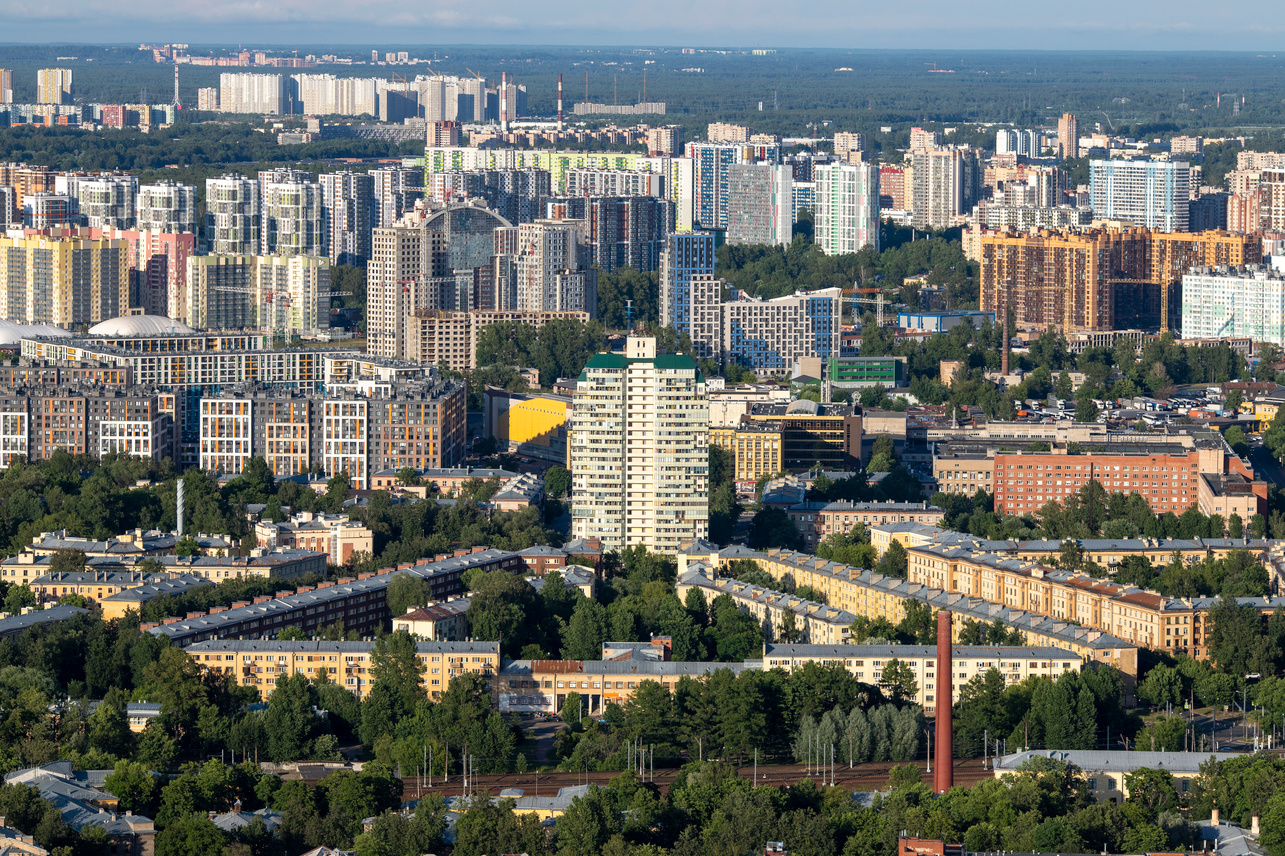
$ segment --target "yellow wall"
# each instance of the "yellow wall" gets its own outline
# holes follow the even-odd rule
[[[534,398],[515,404],[499,416],[496,432],[499,442],[528,443],[545,446],[550,446],[549,438],[560,429],[565,429],[568,417],[568,408],[564,401],[545,398]]]

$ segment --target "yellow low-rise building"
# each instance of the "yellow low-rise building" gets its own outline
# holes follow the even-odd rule
[[[361,700],[366,696],[374,679],[371,658],[375,643],[368,641],[355,642],[250,640],[222,639],[198,642],[186,647],[186,653],[204,669],[223,674],[241,686],[257,688],[264,699],[270,695],[278,679],[300,673],[313,681],[324,673],[330,681],[345,687]],[[423,641],[416,643],[426,694],[433,700],[439,699],[452,678],[467,673],[477,674],[489,682],[499,670],[501,662],[498,642]]]
[[[916,690],[911,700],[923,707],[928,715],[934,715],[937,702],[935,690],[937,645],[834,645],[782,644],[766,646],[763,662],[764,670],[779,668],[789,672],[812,663],[823,665],[841,665],[860,681],[878,685],[882,678],[882,670],[892,659],[905,664],[915,676]],[[1083,666],[1081,658],[1068,650],[1052,647],[992,646],[953,646],[952,704],[958,701],[967,682],[995,668],[1010,686],[1031,677],[1041,676],[1055,678],[1066,672],[1079,672]]]
[[[898,522],[867,527],[867,532],[871,545],[881,557],[894,540],[905,548],[934,543],[944,530],[939,527],[915,522]]]

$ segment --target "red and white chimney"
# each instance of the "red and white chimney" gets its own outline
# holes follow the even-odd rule
[[[557,105],[557,128],[560,133],[563,129],[563,78],[562,73],[558,73],[558,80]]]

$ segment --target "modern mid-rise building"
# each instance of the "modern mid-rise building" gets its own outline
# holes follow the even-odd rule
[[[880,169],[877,165],[861,163],[857,164],[834,163],[817,165],[814,170],[814,241],[827,255],[854,254],[866,246],[879,251]]]
[[[690,356],[658,355],[654,337],[629,337],[624,355],[600,354],[590,358],[575,388],[569,446],[572,481],[572,537],[599,540],[604,549],[619,550],[638,545],[655,552],[675,554],[684,542],[708,536],[708,412],[704,377]]]
[[[71,104],[73,100],[72,77],[72,69],[51,68],[37,70],[37,103],[54,105]]]
[[[768,163],[732,164],[728,168],[727,238],[729,244],[769,245],[788,246],[793,239],[794,206],[792,169],[788,166],[780,166]]]
[[[78,211],[90,228],[111,229],[134,229],[137,186],[137,176],[126,174],[63,174],[54,181],[57,193],[75,197],[78,203]]]
[[[196,188],[191,185],[183,185],[173,181],[139,186],[135,202],[136,209],[135,224],[136,230],[173,234],[196,234]]]
[[[377,216],[374,177],[369,173],[344,172],[326,173],[320,176],[324,214],[325,238],[328,258],[332,264],[363,265],[372,256],[371,239]]]
[[[1135,225],[1167,232],[1188,230],[1190,193],[1190,164],[1180,161],[1155,161],[1093,160],[1090,164],[1090,195],[1091,207],[1097,217],[1110,220],[1125,221]]]
[[[1274,267],[1263,265],[1251,265],[1243,268],[1222,267],[1218,268],[1198,267],[1182,277],[1182,302],[1181,331],[1183,339],[1201,339],[1214,340],[1235,337],[1249,337],[1255,342],[1285,346],[1285,273]]]
[[[258,180],[238,175],[225,175],[219,178],[206,180],[206,209],[204,239],[206,253],[222,255],[252,255],[260,252],[262,225],[261,204]]]
[[[321,185],[314,181],[311,173],[287,169],[259,171],[258,180],[261,196],[262,226],[260,232],[260,252],[264,254],[319,256],[325,256],[327,247],[324,228],[325,218]]]
[[[373,190],[375,209],[373,228],[383,228],[392,226],[414,207],[415,202],[424,196],[424,170],[397,167],[387,167],[373,170],[368,173],[373,179]]]
[[[733,289],[732,299],[703,308],[708,312],[716,312],[721,321],[719,339],[711,341],[693,339],[693,349],[702,354],[708,353],[721,363],[734,362],[752,369],[757,375],[787,375],[798,361],[811,358],[824,362],[839,354],[842,291],[836,287],[765,300],[753,298]],[[718,288],[704,292],[717,300]],[[702,333],[698,324],[695,335]]]

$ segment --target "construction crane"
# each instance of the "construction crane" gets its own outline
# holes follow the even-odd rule
[[[466,67],[466,71],[467,71],[471,74],[477,79],[485,84],[486,80],[484,76],[471,69]]]
[[[876,287],[856,287],[843,291],[842,303],[852,304],[854,318],[859,317],[859,304],[876,306],[876,320],[878,326],[884,326],[885,320],[884,310],[885,302],[884,288]],[[875,295],[872,297],[864,297],[859,295]]]
[[[223,284],[213,285],[213,290],[217,292],[247,295],[253,297],[261,297],[264,304],[263,308],[270,318],[275,320],[276,312],[271,311],[275,305],[284,305],[284,311],[288,312],[292,300],[288,290],[284,289],[263,289]],[[326,289],[317,291],[318,303],[323,303],[328,307],[330,298],[342,292]],[[274,334],[280,333],[282,339],[289,340],[288,330],[283,327],[279,329],[268,325],[262,325]]]

